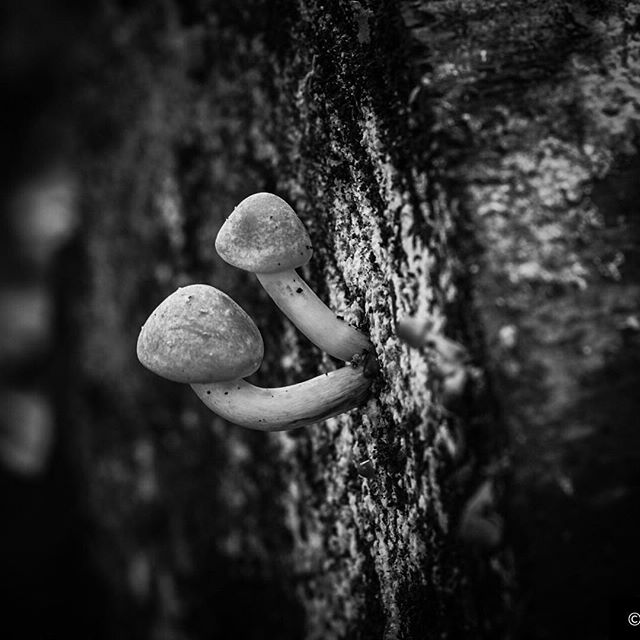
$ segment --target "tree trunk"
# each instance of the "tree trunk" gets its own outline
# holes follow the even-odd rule
[[[639,285],[637,194],[640,49],[637,44],[640,3],[514,2],[259,2],[163,4],[159,9],[107,7],[91,15],[76,60],[70,116],[49,107],[78,143],[64,158],[79,178],[81,225],[75,239],[58,258],[57,298],[61,312],[57,370],[66,377],[49,383],[60,407],[62,458],[75,472],[92,530],[83,530],[110,596],[102,605],[106,638],[508,638],[602,637],[608,597],[631,592],[639,567],[632,548],[640,526],[626,515],[637,508],[638,431]],[[204,281],[230,294],[256,321],[265,341],[265,361],[253,380],[264,386],[283,386],[341,366],[308,342],[278,311],[253,276],[226,265],[213,250],[217,231],[239,200],[256,191],[274,191],[292,205],[310,233],[315,253],[301,275],[338,315],[370,335],[379,368],[365,407],[302,430],[267,435],[228,424],[207,411],[188,387],[164,381],[143,369],[134,357],[137,334],[148,314],[178,286]],[[417,317],[469,349],[468,382],[452,407],[431,349],[412,347],[398,337],[397,322]]]

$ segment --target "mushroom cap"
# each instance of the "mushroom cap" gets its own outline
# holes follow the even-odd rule
[[[215,246],[218,253],[226,262],[241,269],[255,273],[272,273],[293,269],[308,263],[313,251],[309,236],[303,224],[294,211],[282,198],[270,193],[257,193],[248,197],[238,204],[221,228],[216,239]]]
[[[262,337],[254,322],[234,300],[214,287],[202,284],[196,284],[180,288],[164,300],[151,314],[142,328],[137,343],[137,357],[144,366],[160,376],[176,382],[189,383],[199,383],[227,381],[250,375],[258,369],[263,359],[264,349]]]

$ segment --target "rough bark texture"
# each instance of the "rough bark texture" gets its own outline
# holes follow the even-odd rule
[[[94,431],[88,456],[104,473],[89,472],[94,504],[119,504],[120,513],[110,514],[111,536],[123,540],[120,571],[129,574],[142,602],[154,603],[166,617],[163,624],[177,633],[185,620],[202,634],[235,628],[239,637],[322,637],[418,637],[427,628],[472,636],[479,631],[467,574],[454,534],[463,487],[450,488],[443,478],[452,471],[451,453],[443,455],[436,441],[453,439],[453,427],[433,396],[427,356],[402,345],[394,335],[396,317],[415,312],[440,320],[454,295],[446,238],[452,227],[446,209],[429,206],[426,174],[408,128],[406,100],[410,90],[402,21],[396,6],[367,7],[356,3],[336,9],[312,5],[282,6],[279,12],[228,10],[191,18],[171,16],[158,44],[174,57],[162,67],[134,48],[156,77],[143,80],[148,100],[116,153],[113,182],[98,190],[86,239],[91,279],[81,355],[84,385],[91,380],[98,400],[85,407],[88,423],[102,423],[108,406],[121,411],[110,427]],[[201,410],[191,393],[150,377],[131,356],[136,333],[149,310],[180,282],[207,281],[231,293],[254,317],[264,333],[267,355],[258,379],[263,385],[285,384],[336,367],[282,319],[251,277],[222,264],[212,249],[220,223],[242,196],[268,189],[285,196],[306,223],[316,252],[304,275],[337,314],[371,334],[380,366],[373,398],[366,408],[301,432],[268,436],[230,427]],[[137,196],[134,208],[104,208],[115,186],[130,185]],[[374,470],[367,479],[358,474],[357,466],[368,459]],[[136,155],[122,156],[136,141]],[[122,178],[135,170],[135,182]]]
[[[115,638],[522,638],[601,637],[607,599],[615,590],[630,591],[640,568],[633,546],[640,527],[628,514],[638,507],[638,312],[640,307],[637,196],[640,48],[640,3],[419,1],[245,2],[164,4],[153,9],[112,7],[92,17],[94,39],[80,55],[94,77],[75,92],[73,127],[79,130],[82,229],[60,260],[60,370],[67,375],[58,393],[66,454],[81,479],[89,517],[100,531],[91,540],[112,597],[104,604]],[[262,434],[234,427],[206,412],[189,389],[151,376],[135,360],[136,333],[150,311],[180,284],[208,282],[232,295],[255,319],[265,339],[265,362],[254,380],[272,387],[298,381],[339,366],[308,343],[278,312],[252,276],[225,266],[212,248],[218,229],[236,202],[263,189],[288,199],[310,231],[315,255],[302,274],[332,310],[370,335],[380,368],[367,406],[311,428],[282,434]],[[395,322],[408,315],[426,318],[469,349],[478,374],[455,414],[444,410],[431,355],[401,343]],[[506,540],[495,550],[465,545],[459,525],[466,501],[480,486],[489,487],[506,521]]]
[[[456,63],[473,87],[452,99],[459,106],[453,120],[471,137],[453,181],[460,187],[459,209],[469,222],[479,251],[471,266],[474,276],[474,300],[486,334],[488,361],[510,436],[511,493],[509,515],[523,592],[522,637],[603,637],[606,632],[606,605],[615,594],[636,592],[639,565],[632,541],[638,537],[638,396],[638,315],[640,303],[638,248],[638,162],[640,41],[638,37],[640,6],[636,3],[542,3],[533,8],[519,2],[490,17],[473,11],[466,15],[467,42],[474,41],[475,54],[462,53]],[[491,60],[508,61],[495,68]]]

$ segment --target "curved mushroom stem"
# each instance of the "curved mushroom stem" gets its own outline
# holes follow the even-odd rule
[[[217,414],[235,424],[262,431],[276,431],[289,430],[308,425],[347,411],[363,403],[368,394],[371,380],[365,376],[362,366],[356,368],[348,366],[291,386],[275,388],[259,388],[242,379],[204,384],[191,384],[192,388],[207,407]]]
[[[367,336],[336,316],[317,296],[293,269],[274,273],[256,273],[257,278],[279,308],[311,342],[330,355],[344,361],[351,361],[355,355],[361,354],[365,351],[372,351],[372,345]]]

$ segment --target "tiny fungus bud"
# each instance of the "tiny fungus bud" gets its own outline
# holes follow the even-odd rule
[[[449,410],[456,409],[460,401],[464,397],[468,382],[470,369],[468,352],[465,347],[433,330],[432,321],[413,318],[404,318],[398,322],[396,331],[399,338],[412,347],[417,349],[427,347],[435,356],[435,373],[441,379],[442,405]]]
[[[463,509],[458,529],[458,534],[461,540],[471,546],[488,551],[495,549],[501,543],[502,539],[504,524],[503,520],[496,510],[496,497],[492,480],[486,480],[469,499]]]
[[[419,349],[426,345],[427,337],[432,327],[431,320],[424,320],[410,317],[406,317],[397,322],[396,331],[398,337],[412,348]]]
[[[459,409],[460,401],[464,399],[469,379],[468,369],[463,365],[454,366],[442,379],[441,390],[441,397],[442,405],[447,409],[455,412]]]
[[[270,431],[286,430],[304,426],[347,411],[362,403],[368,395],[371,381],[364,371],[364,364],[358,367],[348,366],[291,386],[276,388],[258,388],[241,378],[254,373],[260,366],[263,355],[263,342],[259,331],[249,316],[227,295],[208,285],[191,285],[177,290],[159,305],[142,328],[137,345],[138,358],[143,365],[158,375],[174,381],[188,383],[207,407],[222,417],[236,424],[257,430]]]
[[[426,347],[437,353],[442,360],[451,364],[461,364],[466,363],[469,359],[469,354],[465,347],[457,342],[447,338],[434,330],[433,324],[430,320],[407,317],[397,322],[396,332],[399,338],[410,346],[417,349]]]
[[[217,253],[228,263],[241,269],[255,273],[261,284],[277,305],[308,339],[329,354],[343,361],[349,361],[364,351],[372,351],[372,345],[364,334],[337,317],[317,296],[294,270],[310,261],[313,250],[309,236],[304,226],[292,208],[278,196],[268,193],[256,193],[243,200],[233,211],[220,230],[215,243]]]

